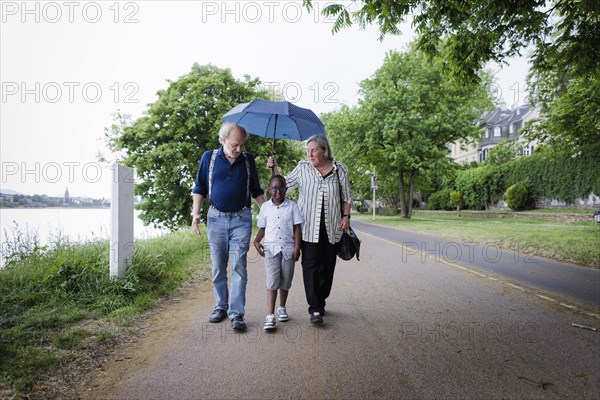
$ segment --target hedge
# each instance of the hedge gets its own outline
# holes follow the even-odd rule
[[[571,203],[577,198],[584,198],[593,193],[600,195],[600,142],[582,148],[577,154],[540,151],[528,157],[521,157],[500,165],[485,165],[472,169],[457,172],[454,189],[461,192],[465,208],[476,209],[483,209],[501,199],[508,187],[520,182],[525,184],[534,198],[543,196]]]

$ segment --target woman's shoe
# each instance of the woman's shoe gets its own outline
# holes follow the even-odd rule
[[[310,317],[310,323],[313,324],[319,324],[323,323],[323,319],[320,313],[313,313]]]

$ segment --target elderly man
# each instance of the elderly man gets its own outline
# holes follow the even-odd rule
[[[204,198],[208,199],[207,227],[206,231],[209,243],[212,263],[212,278],[216,303],[215,308],[209,319],[213,323],[219,323],[229,316],[233,330],[243,331],[247,328],[244,319],[247,276],[247,254],[252,231],[251,197],[260,207],[264,201],[264,192],[260,186],[254,158],[251,154],[242,152],[247,136],[245,129],[240,126],[226,123],[220,129],[219,140],[223,147],[216,150],[209,150],[204,153],[200,161],[195,185],[193,189],[193,215],[192,228],[196,234],[200,234],[199,222]],[[227,272],[228,259],[231,265],[231,292],[228,291]]]

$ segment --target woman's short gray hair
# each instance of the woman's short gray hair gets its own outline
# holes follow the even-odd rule
[[[223,144],[225,140],[229,137],[233,128],[237,128],[243,133],[246,138],[248,136],[246,129],[242,126],[227,122],[225,122],[221,127],[219,131],[219,142]]]
[[[330,161],[333,161],[333,155],[328,140],[325,136],[321,135],[313,135],[307,140],[307,144],[311,142],[316,142],[318,146],[324,150],[324,158]]]

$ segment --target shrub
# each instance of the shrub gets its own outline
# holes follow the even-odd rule
[[[508,205],[511,209],[515,211],[519,211],[531,208],[532,202],[531,197],[529,191],[527,187],[524,183],[520,182],[508,187],[506,197]]]
[[[434,210],[453,210],[452,202],[450,194],[452,190],[448,189],[443,189],[430,195],[428,202],[429,209]]]
[[[457,209],[459,210],[462,208],[463,204],[462,196],[460,192],[456,191],[452,191],[449,193],[451,201],[450,199],[450,201],[453,208],[453,209]]]

